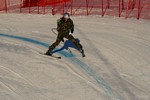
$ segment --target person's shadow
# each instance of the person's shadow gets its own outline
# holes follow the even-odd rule
[[[64,49],[69,50],[71,49],[67,49],[70,47],[75,49],[78,50],[78,49],[72,41],[68,40],[67,39],[64,43],[64,46],[59,49],[53,49],[55,50],[51,52],[54,53],[64,50]],[[78,42],[80,42],[80,40],[78,38],[74,39]],[[70,50],[70,52],[71,52],[71,51]]]

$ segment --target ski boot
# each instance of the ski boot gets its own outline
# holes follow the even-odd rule
[[[81,49],[80,52],[82,55],[82,57],[85,57],[84,51],[85,50]]]
[[[49,50],[45,53],[43,54],[47,55],[52,56],[52,52],[50,52]]]

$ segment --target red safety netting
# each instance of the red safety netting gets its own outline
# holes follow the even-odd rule
[[[0,0],[0,11],[5,10],[7,9],[6,4],[7,6],[6,0]]]
[[[29,7],[37,6],[41,6],[52,5],[60,3],[72,1],[70,0],[23,0],[23,5],[24,7],[28,7],[31,6]]]
[[[69,12],[72,15],[98,15],[105,16],[105,15],[121,17],[130,18],[136,17],[134,18],[140,19],[138,18],[150,19],[150,0],[0,0],[0,11],[10,12],[29,13],[45,14],[50,13],[54,15],[55,14],[61,14],[65,12]]]

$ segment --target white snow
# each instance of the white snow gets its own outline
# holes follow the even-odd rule
[[[79,52],[73,48],[69,47],[73,53],[73,56],[66,50],[59,51],[54,54],[63,57],[59,60],[41,55],[37,52],[46,52],[49,44],[50,45],[56,40],[56,35],[52,33],[51,28],[56,28],[56,20],[62,16],[60,15],[41,15],[19,14],[2,14],[1,12],[0,17],[0,100],[150,100],[150,28],[150,20],[142,20],[118,18],[112,17],[90,16],[72,16],[75,26],[74,37],[78,38],[83,46],[85,50],[86,57],[82,58]],[[61,43],[56,49],[60,49],[65,43]]]

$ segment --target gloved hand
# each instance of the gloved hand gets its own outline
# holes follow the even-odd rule
[[[62,37],[61,41],[64,42],[64,39]]]
[[[59,38],[63,43],[64,41],[64,37],[60,35]]]
[[[69,35],[72,35],[73,33],[73,31],[71,29],[69,32]]]
[[[69,35],[72,35],[74,33],[69,32]]]

